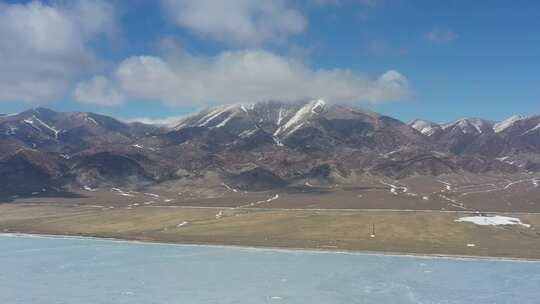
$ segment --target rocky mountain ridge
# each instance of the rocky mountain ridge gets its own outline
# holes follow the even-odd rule
[[[31,193],[50,193],[69,192],[74,189],[117,186],[140,187],[170,182],[191,183],[205,187],[210,177],[214,183],[225,183],[239,189],[261,190],[302,185],[355,184],[362,176],[370,176],[397,179],[413,175],[436,175],[462,172],[503,174],[524,171],[540,171],[540,116],[514,117],[498,123],[480,119],[465,119],[445,124],[437,124],[418,119],[408,124],[387,116],[357,108],[325,103],[322,99],[295,103],[286,103],[273,101],[256,103],[249,105],[229,105],[206,109],[184,118],[168,127],[138,123],[127,123],[102,115],[81,112],[61,113],[42,108],[33,109],[20,113],[0,116],[0,191],[3,196],[24,195]]]

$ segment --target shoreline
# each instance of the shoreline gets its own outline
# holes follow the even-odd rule
[[[34,232],[30,233],[13,231],[14,232],[0,232],[0,237],[42,238],[55,239],[80,240],[80,241],[89,240],[145,245],[163,245],[183,247],[202,247],[232,249],[238,249],[268,251],[274,251],[286,253],[295,253],[302,252],[307,253],[330,254],[373,256],[396,257],[431,259],[462,260],[467,261],[517,262],[528,263],[540,263],[540,259],[530,258],[508,257],[487,256],[475,255],[440,254],[418,253],[409,252],[389,251],[357,250],[338,250],[318,248],[290,247],[261,246],[251,245],[218,244],[202,243],[194,243],[170,242],[159,240],[144,240],[133,238],[121,238],[85,235],[54,234]]]

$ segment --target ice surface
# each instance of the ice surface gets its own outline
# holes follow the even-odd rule
[[[468,304],[507,303],[537,303],[540,296],[540,263],[507,261],[371,255],[222,247],[155,244],[90,239],[58,238],[0,235],[0,303],[18,304],[41,303],[93,304],[98,303],[132,304],[153,303],[182,303],[197,304],[218,303],[257,304],[261,303],[318,304],[384,303],[401,304],[426,303]]]

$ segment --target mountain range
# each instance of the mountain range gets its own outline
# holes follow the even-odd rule
[[[472,118],[441,124],[419,119],[406,123],[390,117],[355,107],[327,103],[321,99],[293,103],[270,101],[244,105],[229,105],[205,109],[169,125],[154,125],[139,123],[127,123],[104,115],[76,112],[62,113],[43,108],[38,108],[15,114],[0,115],[0,195],[5,197],[43,193],[49,194],[68,193],[76,189],[123,186],[135,188],[169,182],[188,182],[205,187],[209,179],[235,188],[254,191],[306,185],[358,184],[363,177],[370,176],[399,179],[415,175],[435,176],[452,173],[503,174],[540,171],[540,116],[514,116],[501,122]]]

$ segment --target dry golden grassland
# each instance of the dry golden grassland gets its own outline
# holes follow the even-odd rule
[[[85,206],[43,203],[39,204],[17,203],[13,204],[0,204],[0,231],[15,232],[93,236],[164,242],[275,247],[334,250],[372,251],[448,255],[470,255],[540,259],[540,214],[510,214],[532,226],[479,226],[469,223],[457,223],[456,219],[469,213],[429,211],[309,210],[294,210],[243,208],[214,208],[138,206],[136,208]],[[373,224],[375,228],[375,237],[371,237]]]

